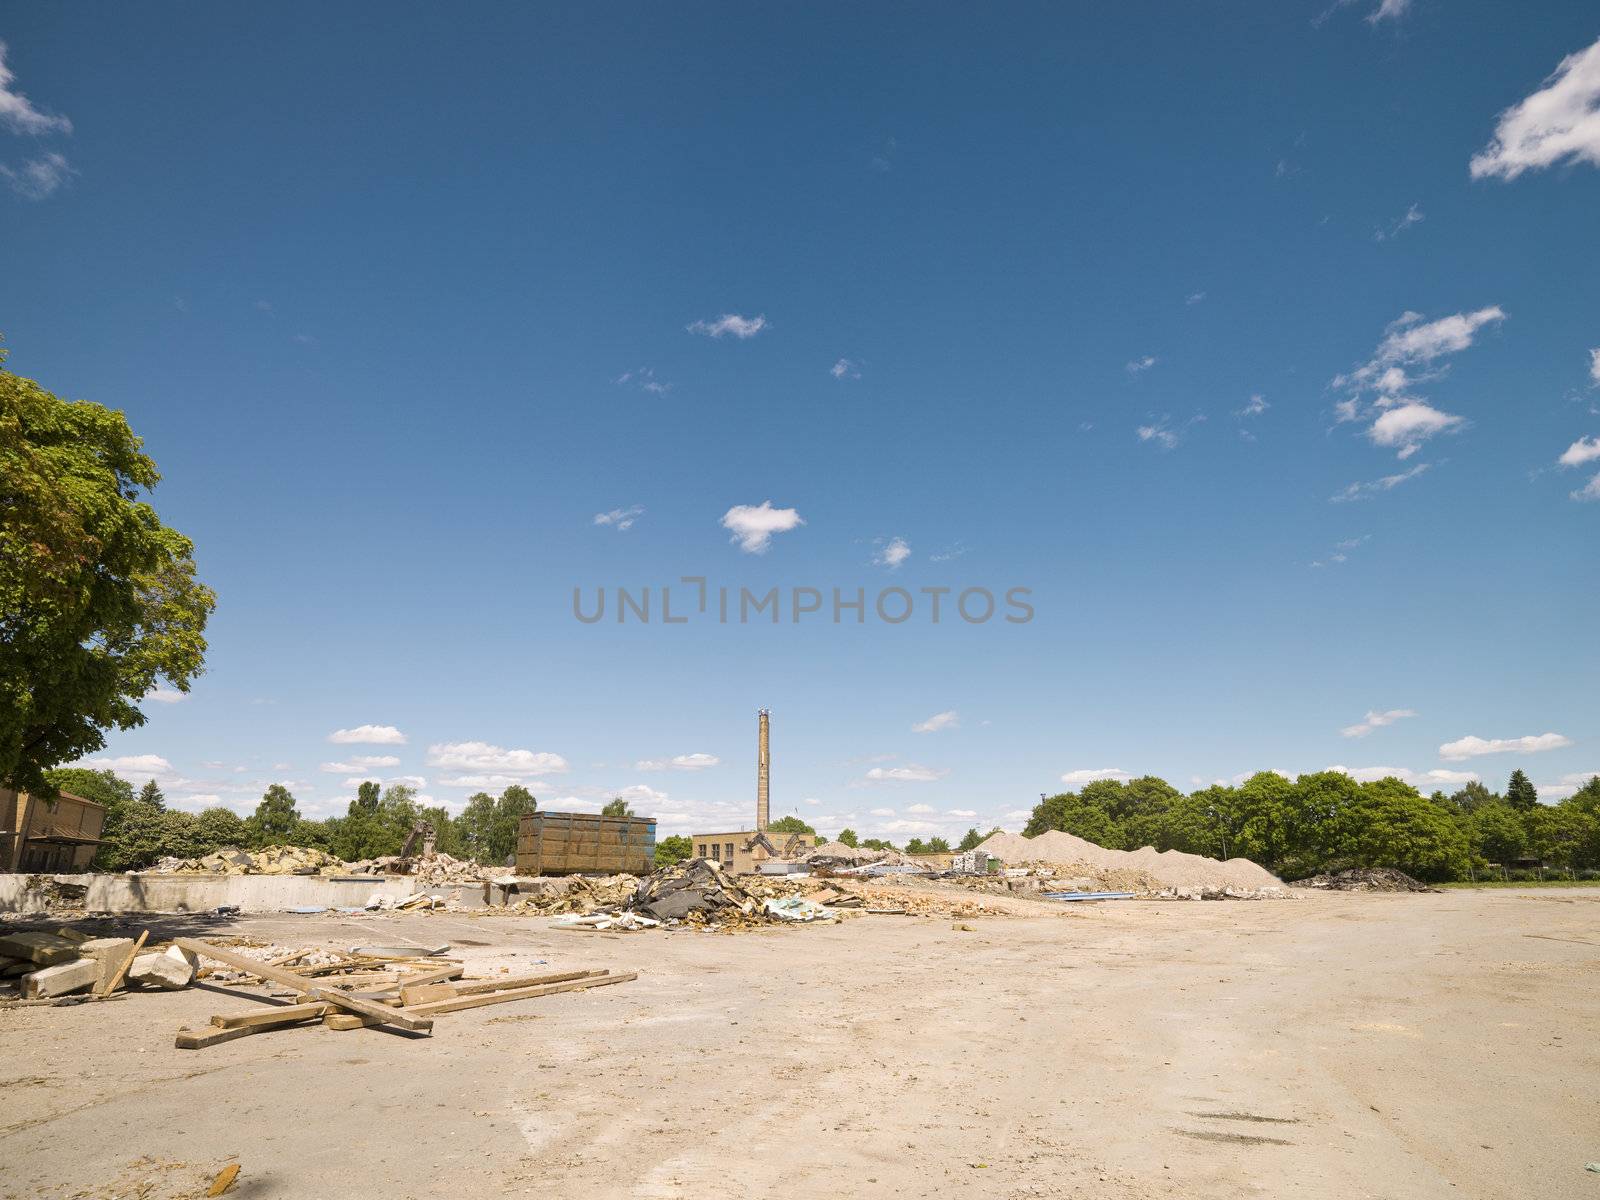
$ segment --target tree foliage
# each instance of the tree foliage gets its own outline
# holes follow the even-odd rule
[[[64,402],[33,381],[4,369],[0,350],[0,781],[44,797],[55,794],[46,772],[104,748],[106,730],[135,728],[145,720],[138,703],[163,681],[184,692],[203,667],[205,626],[216,597],[196,579],[192,542],[164,525],[143,497],[161,476],[121,413],[86,401]]]
[[[654,864],[657,869],[673,865],[694,855],[692,839],[686,835],[672,835],[664,838],[657,842],[654,857]]]
[[[769,823],[768,827],[769,831],[779,833],[816,835],[816,830],[796,815],[787,815]]]

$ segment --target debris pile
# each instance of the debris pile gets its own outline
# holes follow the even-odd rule
[[[440,886],[456,884],[485,882],[498,877],[503,871],[483,866],[470,860],[459,859],[441,852],[428,857],[392,855],[360,860],[346,864],[340,873],[354,875],[410,875],[424,886]]]
[[[293,875],[341,875],[349,872],[349,866],[342,860],[316,848],[288,846],[271,846],[252,851],[232,848],[219,850],[199,858],[164,857],[149,870],[160,874]]]
[[[641,880],[626,907],[659,920],[683,920],[692,913],[713,916],[725,914],[730,910],[749,917],[759,911],[759,901],[755,896],[712,860],[695,857]]]
[[[1297,881],[1292,886],[1299,888],[1329,890],[1398,893],[1430,893],[1439,891],[1397,869],[1380,867],[1376,868],[1352,868],[1329,874],[1321,874]]]
[[[1133,851],[1110,850],[1063,831],[1048,831],[1032,838],[999,831],[977,847],[1011,867],[1034,864],[1064,869],[1074,887],[1089,891],[1133,891],[1141,895],[1175,899],[1222,898],[1272,898],[1289,896],[1283,882],[1258,864],[1240,857],[1222,861],[1174,850],[1158,851],[1149,846]]]

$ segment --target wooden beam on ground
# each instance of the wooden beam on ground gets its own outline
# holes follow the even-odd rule
[[[119,968],[111,978],[102,986],[96,990],[95,994],[101,996],[111,995],[122,982],[133,962],[148,939],[149,930],[145,929],[141,933]]]
[[[310,996],[314,999],[346,1009],[360,1017],[371,1018],[371,1023],[391,1024],[413,1032],[431,1032],[433,1022],[431,1017],[408,1012],[402,1008],[391,1008],[374,1001],[363,999],[335,988],[320,987],[311,989]]]
[[[499,991],[416,1005],[405,1011],[421,1015],[433,1015],[503,1003],[539,996],[630,981],[638,977],[637,971],[615,975],[608,973],[570,981]],[[341,1014],[331,1014],[324,1019],[325,1026],[332,1029],[347,1030],[377,1023],[364,1017]]]
[[[203,1031],[179,1030],[175,1044],[176,1048],[185,1049],[201,1049],[224,1042],[269,1031],[278,1026],[247,1026],[235,1028],[213,1028]]]
[[[463,996],[480,994],[604,975],[608,973],[604,968],[515,977],[511,976],[468,983],[440,984],[409,979],[402,981],[401,997],[405,1006],[409,1008],[422,1004]]]
[[[172,943],[182,950],[220,962],[264,979],[273,981],[300,993],[310,993],[317,985],[305,977],[197,939],[177,938]]]

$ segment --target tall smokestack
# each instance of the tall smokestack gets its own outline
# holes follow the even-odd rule
[[[766,831],[769,821],[770,778],[769,712],[763,708],[759,713],[757,800],[756,827],[758,831]]]

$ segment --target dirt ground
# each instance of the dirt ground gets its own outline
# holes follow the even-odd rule
[[[250,1003],[200,988],[74,1008],[0,1011],[0,1194],[7,1198],[195,1196],[226,1162],[243,1165],[233,1197],[769,1196],[1222,1197],[1600,1197],[1600,1177],[1583,1169],[1600,1157],[1600,889],[1398,895],[1310,895],[1296,901],[1031,907],[1034,917],[859,917],[838,925],[742,934],[571,934],[536,918],[272,916],[164,932],[237,932],[297,945],[451,941],[474,971],[601,967],[642,972],[637,982],[441,1016],[430,1039],[377,1030],[291,1029],[190,1052],[172,1048],[175,1030]]]

